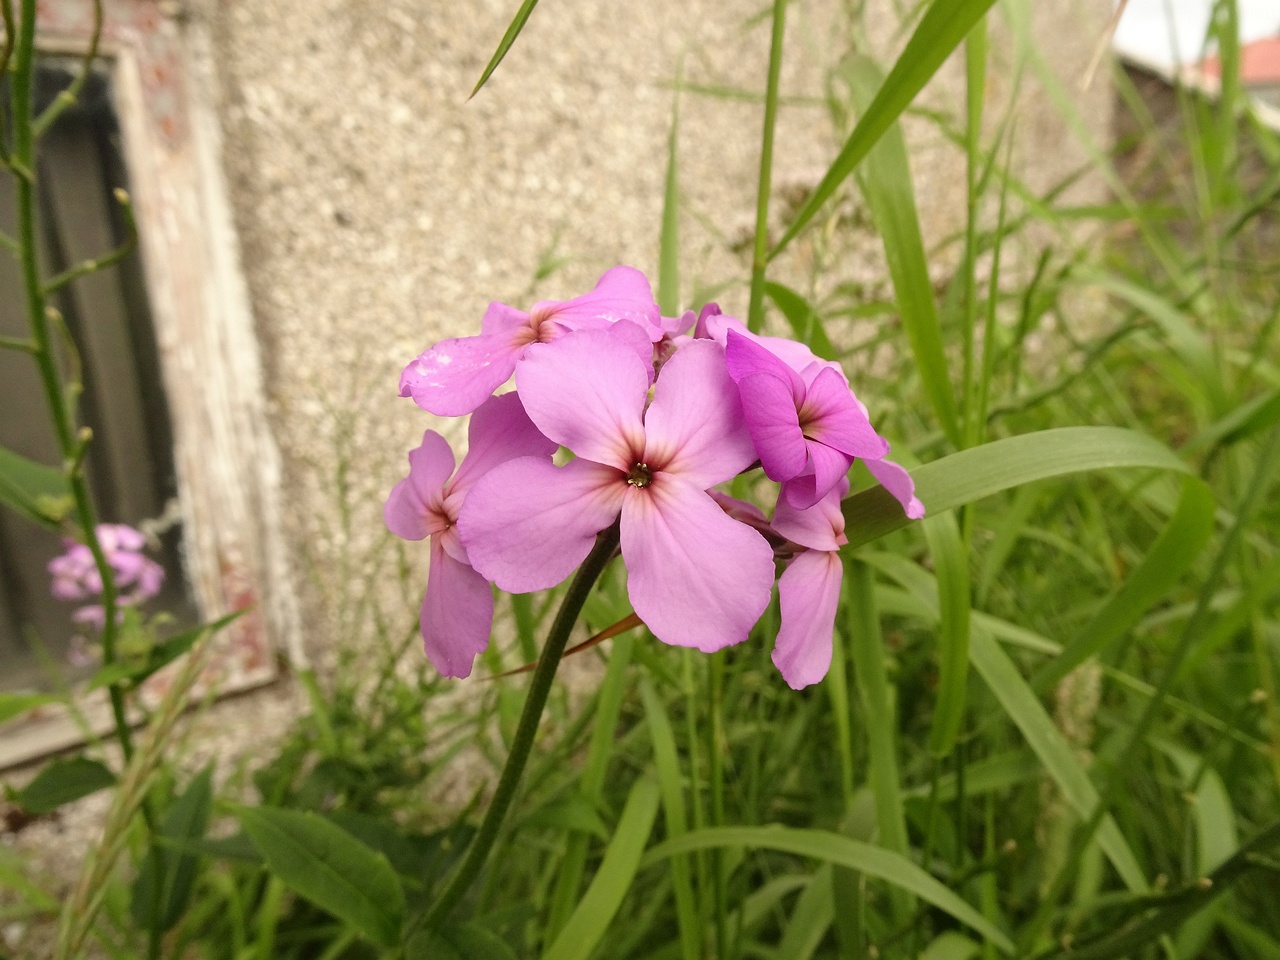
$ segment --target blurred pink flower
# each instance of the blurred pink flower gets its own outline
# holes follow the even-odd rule
[[[130,526],[121,524],[100,524],[95,529],[98,541],[113,572],[118,594],[117,603],[122,607],[138,605],[156,595],[163,584],[164,570],[160,565],[143,554],[146,543],[144,535]],[[52,577],[51,594],[59,600],[86,600],[102,595],[103,583],[89,546],[68,539],[63,541],[67,551],[50,561],[47,568]],[[101,631],[105,624],[105,611],[101,604],[89,604],[76,610],[71,617],[75,622],[90,625]]]

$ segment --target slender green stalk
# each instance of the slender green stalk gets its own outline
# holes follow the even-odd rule
[[[619,533],[616,525],[600,534],[594,547],[579,569],[563,600],[534,673],[506,763],[485,816],[461,866],[424,917],[423,924],[428,928],[436,928],[445,921],[479,874],[495,841],[508,809],[513,801],[531,750],[546,701],[571,631],[595,583],[612,557],[618,543]]]
[[[763,305],[765,274],[768,261],[768,212],[770,193],[774,136],[778,105],[778,92],[785,22],[786,0],[774,0],[770,56],[766,93],[757,200],[757,214],[754,243],[748,318],[748,328],[758,332],[763,323]]]

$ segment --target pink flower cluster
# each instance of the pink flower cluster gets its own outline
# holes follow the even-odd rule
[[[139,604],[158,594],[164,579],[164,570],[159,564],[142,554],[146,541],[144,535],[132,527],[121,524],[100,524],[95,529],[98,540],[113,571],[116,585],[120,592],[117,602],[121,607]],[[71,601],[86,600],[100,596],[103,590],[103,583],[90,549],[87,545],[67,539],[64,543],[66,551],[49,562],[47,568],[52,577],[51,593],[56,599]],[[88,604],[77,609],[71,616],[74,621],[101,629],[105,626],[105,610],[101,604]]]
[[[491,583],[513,594],[547,589],[565,580],[586,557],[600,532],[618,523],[629,597],[636,613],[660,641],[710,652],[743,641],[769,603],[778,562],[786,565],[779,582],[782,621],[772,658],[793,689],[821,680],[829,666],[842,567],[837,551],[845,541],[840,501],[850,488],[846,473],[859,458],[914,519],[924,515],[907,471],[884,458],[890,447],[875,431],[838,364],[821,360],[796,341],[756,335],[713,305],[678,318],[662,318],[645,276],[622,265],[605,272],[592,292],[570,301],[540,301],[527,313],[497,302],[490,305],[479,336],[442,341],[411,362],[401,375],[400,392],[434,415],[471,414],[468,453],[457,470],[447,441],[430,429],[409,456],[410,474],[393,489],[384,509],[389,530],[409,540],[431,539],[431,560],[420,622],[428,657],[443,674],[464,678],[489,640],[493,610]],[[757,464],[781,486],[773,517],[713,489]],[[560,446],[574,456],[561,466],[552,461]],[[514,373],[516,391],[493,396]]]

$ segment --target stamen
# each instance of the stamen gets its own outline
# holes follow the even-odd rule
[[[638,488],[643,488],[648,486],[652,482],[653,476],[652,472],[648,465],[644,463],[634,463],[627,477],[627,483]]]

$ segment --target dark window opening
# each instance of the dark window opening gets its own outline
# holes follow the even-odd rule
[[[160,547],[147,552],[166,568],[165,588],[144,610],[171,614],[176,624],[194,623],[196,613],[181,565],[181,540],[171,427],[139,258],[135,254],[110,270],[80,278],[57,294],[52,303],[62,312],[79,357],[84,390],[78,405],[79,421],[94,430],[86,471],[101,521],[127,523],[155,535]],[[76,107],[63,114],[39,144],[41,251],[45,278],[113,249],[127,238],[127,228],[112,191],[128,185],[107,70],[98,69],[88,81]],[[84,631],[70,620],[76,604],[52,599],[46,564],[64,549],[61,539],[0,507],[0,688],[39,687],[82,673],[67,665],[73,637]],[[0,351],[0,445],[43,463],[55,465],[61,460],[35,365],[27,355]],[[27,330],[18,265],[6,253],[0,261],[0,332],[25,337]],[[47,58],[38,65],[35,89],[38,110],[50,103],[80,69],[77,59]],[[0,227],[13,235],[16,204],[8,177],[0,188]],[[0,95],[8,105],[8,84],[0,81]]]

